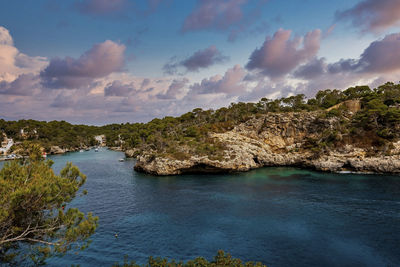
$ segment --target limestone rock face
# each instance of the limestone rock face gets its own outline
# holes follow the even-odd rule
[[[50,149],[50,154],[62,154],[66,153],[66,150],[63,149],[58,146],[52,146]]]
[[[191,155],[189,159],[179,160],[166,157],[153,156],[157,153],[148,152],[138,156],[136,161],[135,170],[157,175],[174,175],[188,173],[209,172],[223,172],[244,171],[265,166],[294,166],[311,168],[322,171],[339,172],[345,171],[358,172],[400,173],[400,155],[367,157],[363,149],[349,145],[327,152],[322,155],[316,154],[308,145],[309,140],[317,140],[325,130],[334,130],[340,123],[334,118],[329,119],[321,117],[319,112],[301,113],[273,113],[249,120],[237,126],[232,130],[224,133],[210,133],[210,137],[214,138],[224,144],[223,158],[218,160],[211,159],[207,156]],[[400,143],[395,143],[393,151],[400,150]]]
[[[138,150],[136,149],[130,149],[125,151],[125,156],[129,158],[133,158],[136,157],[137,153],[138,155]]]
[[[361,101],[358,99],[353,99],[351,100],[347,100],[341,103],[335,105],[327,109],[327,111],[338,108],[342,106],[345,106],[347,110],[353,113],[355,113],[361,110]]]

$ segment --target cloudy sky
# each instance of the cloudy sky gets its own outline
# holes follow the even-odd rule
[[[399,82],[400,78],[400,0],[392,0],[210,0],[37,0],[33,1],[13,0],[0,0],[0,118],[11,120],[19,119],[64,120],[74,123],[97,124],[148,121],[155,117],[178,115],[196,108],[217,108],[238,101],[258,101],[261,97],[276,98],[301,93],[311,97],[320,89],[344,89],[350,86],[367,84],[373,87],[387,81]]]

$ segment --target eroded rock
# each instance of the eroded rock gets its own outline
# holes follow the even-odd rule
[[[224,144],[222,159],[216,160],[211,159],[207,156],[191,155],[189,159],[179,160],[166,157],[155,156],[154,151],[137,156],[135,170],[158,175],[172,175],[199,172],[223,172],[244,171],[265,166],[294,166],[310,168],[322,171],[339,172],[345,171],[358,172],[393,173],[400,173],[400,155],[383,156],[379,155],[367,157],[363,148],[355,147],[349,144],[339,148],[334,148],[321,154],[316,153],[309,144],[310,140],[318,140],[323,132],[328,129],[332,130],[339,126],[339,122],[334,118],[325,119],[321,117],[319,112],[301,113],[272,113],[258,118],[254,118],[236,126],[233,130],[222,133],[211,133],[209,136]],[[400,151],[400,143],[394,143],[394,153]]]

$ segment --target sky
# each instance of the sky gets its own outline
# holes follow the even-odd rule
[[[400,82],[400,0],[334,0],[330,1],[310,0],[49,0],[0,0],[0,117],[7,120],[32,119],[49,121],[58,120],[95,125],[131,122],[146,122],[156,117],[177,116],[196,108],[215,109],[236,102],[255,102],[264,97],[271,99],[299,94],[311,97],[320,89],[343,89],[358,85],[368,85],[373,88],[388,81]]]

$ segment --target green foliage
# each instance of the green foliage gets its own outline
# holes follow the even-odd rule
[[[101,134],[100,128],[95,126],[77,125],[73,125],[64,121],[52,121],[48,122],[31,120],[7,121],[0,119],[0,134],[5,133],[9,138],[13,138],[16,141],[28,141],[36,143],[49,150],[50,147],[56,145],[62,148],[77,148],[85,146],[90,146],[95,144],[94,136],[100,134]]]
[[[57,176],[51,168],[53,162],[43,160],[38,146],[31,146],[29,157],[18,161],[13,161],[4,165],[0,172],[0,262],[16,264],[21,264],[29,259],[35,264],[44,264],[46,259],[53,255],[62,255],[72,249],[85,249],[90,242],[89,237],[95,232],[98,218],[89,213],[86,215],[74,208],[66,208],[66,206],[76,195],[81,186],[85,183],[86,176],[80,172],[78,168],[69,162]]]
[[[211,262],[201,257],[195,258],[194,260],[190,260],[186,262],[178,262],[174,260],[170,260],[163,258],[157,258],[149,257],[147,264],[141,266],[150,267],[267,267],[259,262],[243,262],[239,259],[233,258],[230,254],[226,254],[220,250]],[[115,267],[141,267],[133,261],[129,261],[126,257],[122,265],[117,263],[112,266]]]
[[[135,149],[137,155],[148,151],[178,159],[185,159],[192,154],[207,155],[214,158],[220,158],[223,145],[215,143],[212,133],[221,133],[231,130],[237,125],[253,118],[257,118],[272,112],[288,112],[321,111],[320,118],[337,118],[347,126],[339,131],[361,135],[371,134],[384,140],[390,140],[400,137],[400,84],[387,83],[374,89],[364,86],[351,87],[343,91],[335,89],[320,90],[314,97],[307,100],[303,94],[273,100],[265,98],[256,103],[234,103],[216,110],[205,110],[197,108],[178,117],[172,117],[168,116],[161,119],[156,118],[147,123],[136,123],[112,124],[99,127],[94,126],[74,125],[61,121],[42,122],[30,120],[23,120],[15,122],[7,122],[0,119],[0,130],[17,141],[26,140],[39,144],[46,149],[53,145],[57,145],[63,148],[76,148],[95,144],[93,137],[96,135],[105,134],[108,146],[120,146],[124,149]],[[362,109],[351,117],[343,104],[327,112],[323,112],[327,109],[345,101],[358,99],[361,103]],[[19,133],[24,128],[24,134]]]

